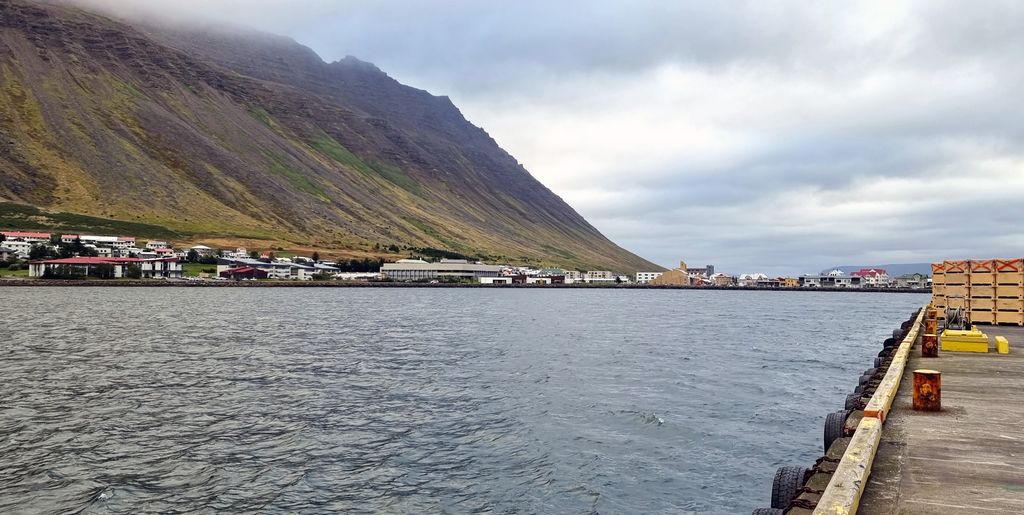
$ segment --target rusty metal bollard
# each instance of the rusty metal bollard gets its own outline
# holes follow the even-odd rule
[[[923,369],[913,370],[913,409],[916,411],[941,411],[941,372],[934,370]]]
[[[928,308],[926,312],[925,320],[933,320],[937,319],[937,310],[934,308]]]
[[[937,334],[937,320],[934,318],[930,318],[925,320],[925,334]]]
[[[939,348],[937,336],[934,334],[924,334],[922,337],[921,356],[924,357],[932,357],[930,358],[938,357]]]

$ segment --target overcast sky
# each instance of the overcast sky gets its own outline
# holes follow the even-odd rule
[[[833,265],[920,262],[950,257],[1024,256],[1024,65],[1024,2],[891,2],[667,2],[663,0],[513,1],[441,0],[178,0],[177,10],[289,35],[331,61],[350,55],[372,62],[401,82],[450,97],[470,121],[484,128],[535,175],[615,242],[661,265],[711,263],[728,272],[805,273]]]

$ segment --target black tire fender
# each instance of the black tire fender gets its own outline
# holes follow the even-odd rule
[[[862,398],[861,392],[856,392],[847,396],[844,406],[844,410],[852,410],[856,409]]]
[[[841,410],[827,414],[824,425],[823,440],[824,448],[823,453],[827,453],[829,448],[835,440],[843,437],[843,431],[846,420],[850,413],[850,410]]]
[[[771,503],[772,508],[781,509],[785,509],[796,496],[799,489],[804,485],[807,468],[798,466],[781,467],[777,470],[773,480]]]

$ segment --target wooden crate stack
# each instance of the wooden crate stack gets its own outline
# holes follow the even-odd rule
[[[994,290],[996,324],[1009,324],[1024,325],[1024,259],[1017,258],[1015,259],[993,259],[994,278],[995,292]]]
[[[969,312],[971,323],[1024,325],[1024,259],[999,259],[946,261],[932,265],[933,281],[933,303],[942,317],[947,307],[962,307]]]
[[[971,323],[992,324],[996,323],[995,310],[995,280],[993,266],[994,260],[972,260],[967,262],[967,287],[968,303],[970,311],[970,319]]]
[[[945,319],[945,311],[948,306],[948,302],[946,297],[945,284],[944,263],[931,263],[933,281],[932,286],[932,306],[936,308],[939,319]]]
[[[1024,326],[1024,259],[978,259],[940,262],[932,264],[932,304],[938,311],[940,317],[944,316],[946,308],[962,307],[969,312],[973,324],[991,324]]]

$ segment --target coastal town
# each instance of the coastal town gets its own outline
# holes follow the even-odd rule
[[[52,279],[151,279],[194,281],[248,281],[263,280],[455,283],[493,285],[635,285],[683,287],[785,289],[813,288],[844,289],[894,289],[931,290],[932,280],[927,274],[914,273],[891,277],[884,268],[867,268],[847,273],[837,269],[794,277],[772,277],[763,273],[729,274],[717,271],[713,265],[690,267],[684,262],[668,271],[637,271],[625,274],[606,270],[578,270],[558,268],[541,268],[508,264],[491,264],[465,259],[412,257],[391,262],[370,259],[322,260],[317,252],[308,257],[272,251],[250,251],[244,248],[225,250],[199,244],[180,248],[167,241],[153,240],[144,241],[136,237],[80,234],[56,234],[28,231],[0,231],[0,271],[7,271],[6,276]]]

